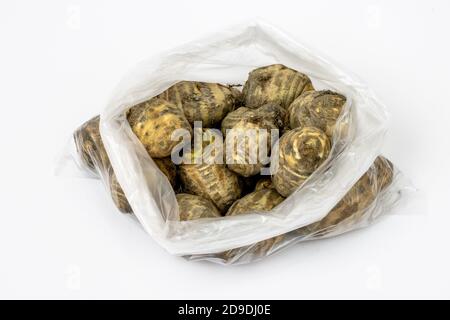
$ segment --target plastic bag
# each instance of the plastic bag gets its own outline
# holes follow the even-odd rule
[[[387,113],[368,88],[340,69],[264,22],[258,21],[242,25],[180,47],[141,63],[122,80],[100,118],[94,119],[101,134],[94,133],[98,140],[85,144],[90,138],[84,134],[89,123],[75,132],[76,161],[79,165],[98,173],[108,187],[117,206],[124,212],[132,211],[147,232],[171,254],[183,256],[191,260],[206,259],[227,264],[250,262],[270,254],[292,243],[336,235],[368,224],[382,213],[387,211],[398,199],[403,186],[398,178],[399,174],[387,160],[379,156],[387,125]],[[178,205],[167,173],[163,173],[133,133],[125,116],[126,110],[161,93],[178,81],[187,80],[231,84],[244,83],[250,71],[259,66],[281,63],[306,74],[311,78],[316,89],[327,88],[344,94],[347,98],[345,110],[339,120],[347,123],[350,129],[348,135],[333,145],[331,156],[306,181],[301,187],[270,212],[258,212],[236,216],[179,221]]]

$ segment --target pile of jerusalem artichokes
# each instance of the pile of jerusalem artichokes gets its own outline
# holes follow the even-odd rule
[[[348,127],[339,121],[347,101],[345,95],[328,90],[315,90],[309,76],[280,64],[259,67],[251,71],[241,91],[235,86],[212,83],[185,81],[178,82],[159,95],[128,109],[126,116],[131,129],[172,186],[178,202],[180,220],[215,218],[270,211],[302,186],[311,175],[332,156],[333,145],[343,136],[348,135]],[[257,255],[264,255],[277,243],[281,242],[286,237],[324,233],[343,221],[357,220],[392,180],[392,163],[379,156],[369,169],[322,220],[292,232],[260,242],[246,249]],[[125,213],[132,213],[132,209],[117,180],[102,141],[99,130],[99,115],[83,124],[75,133],[75,141],[83,163],[101,176],[107,183],[113,200],[119,210]],[[197,122],[202,124],[203,148],[216,139],[229,140],[230,132],[256,132],[256,141],[245,140],[237,146],[231,138],[232,148],[219,150],[222,163],[186,161],[175,164],[171,156],[175,146],[181,142],[173,139],[171,134],[178,128],[192,134],[198,129],[193,125]],[[269,161],[248,161],[251,154],[260,148],[264,149],[269,156]],[[226,260],[240,253],[244,248],[238,248],[216,255]],[[196,156],[195,151],[184,151],[183,159],[192,159]],[[218,130],[221,135],[212,135],[210,140],[204,138],[210,129]],[[278,138],[262,133],[278,131]],[[276,165],[270,161],[275,155],[277,160]]]

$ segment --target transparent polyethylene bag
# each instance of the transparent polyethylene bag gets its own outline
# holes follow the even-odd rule
[[[368,88],[337,67],[264,22],[258,21],[238,26],[182,46],[141,63],[122,80],[100,117],[99,128],[107,158],[107,164],[92,163],[87,166],[80,158],[80,154],[74,151],[74,159],[78,165],[98,174],[111,191],[113,185],[119,183],[133,212],[147,233],[171,254],[182,256],[191,260],[205,259],[226,264],[250,262],[268,255],[296,242],[332,236],[367,225],[397,202],[405,185],[399,173],[389,161],[379,156],[387,126],[387,114],[384,108]],[[316,89],[329,89],[343,94],[347,99],[340,121],[345,121],[349,127],[349,135],[341,145],[334,145],[328,160],[317,169],[298,190],[269,212],[257,212],[227,217],[180,221],[175,193],[167,177],[163,174],[132,131],[125,115],[126,110],[161,93],[177,82],[185,80],[230,84],[244,84],[251,69],[272,64],[282,64],[306,74],[310,77]],[[77,145],[76,136],[73,146]]]

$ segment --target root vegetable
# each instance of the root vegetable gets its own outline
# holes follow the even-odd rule
[[[175,195],[178,203],[180,218],[181,221],[193,220],[195,219],[208,218],[221,217],[220,213],[214,204],[209,200],[196,195],[183,193]]]
[[[227,216],[231,216],[255,212],[270,211],[285,199],[273,189],[262,188],[264,189],[253,192],[238,200],[230,207],[226,215]],[[249,246],[233,249],[217,254],[219,258],[223,259],[225,261],[230,262],[234,259],[239,258],[242,254],[251,255],[258,257],[268,255],[275,246],[283,242],[285,235],[280,235],[256,243]]]
[[[186,192],[198,195],[210,200],[215,204],[220,211],[224,213],[232,203],[240,197],[241,193],[241,188],[238,176],[224,165],[222,164],[208,164],[204,163],[198,164],[188,164],[184,163],[179,166],[179,173],[183,188]]]
[[[177,190],[177,170],[176,166],[172,161],[170,157],[166,157],[168,158],[161,158],[153,159],[155,163],[159,169],[168,179],[171,185],[174,190]]]
[[[226,215],[228,216],[232,216],[246,213],[255,212],[269,211],[282,202],[284,199],[276,190],[272,189],[263,188],[263,189],[253,192],[236,201],[229,209]]]
[[[283,131],[288,125],[287,119],[287,114],[286,110],[279,105],[274,103],[269,103],[264,105],[263,105],[255,110],[256,114],[260,116],[273,122],[274,125],[279,129]]]
[[[151,157],[156,158],[162,158],[170,156],[172,149],[180,142],[176,140],[172,140],[171,136],[174,131],[178,129],[184,129],[192,133],[192,130],[182,110],[175,104],[159,98],[153,98],[129,109],[127,116],[128,120],[133,131],[144,146]]]
[[[180,81],[158,96],[175,104],[184,111],[185,116],[191,125],[196,121],[202,121],[203,127],[211,127],[222,120],[225,116],[235,108],[235,104],[241,100],[241,93],[236,89],[221,84],[189,81]]]
[[[299,96],[290,106],[288,110],[289,116],[289,122],[290,128],[305,127],[315,127],[320,129],[325,132],[327,136],[332,137],[336,122],[342,111],[342,109],[347,99],[343,95],[327,90],[321,91],[312,91],[306,92]]]
[[[108,156],[105,149],[100,135],[99,126],[100,116],[95,116],[77,129],[74,134],[74,138],[77,149],[83,163],[85,165],[92,171],[97,174],[97,168],[102,169],[105,167],[110,165]]]
[[[88,166],[93,172],[101,176],[107,185],[110,191],[111,197],[114,203],[119,210],[124,213],[131,213],[132,210],[124,194],[123,190],[118,182],[106,151],[101,137],[99,128],[100,116],[96,116],[83,124],[74,134],[74,139],[79,153],[84,164]]]
[[[288,123],[286,121],[287,117],[287,113],[285,109],[276,104],[270,103],[262,106],[256,109],[252,109],[244,107],[241,107],[229,113],[223,120],[221,125],[222,133],[225,137],[228,130],[232,129],[239,121],[248,119],[256,117],[259,117],[271,122],[272,122],[275,127],[283,131]]]
[[[391,162],[380,155],[366,172],[352,187],[331,211],[328,215],[318,222],[297,231],[300,233],[306,233],[310,234],[315,233],[324,234],[330,232],[337,225],[342,222],[353,224],[359,221],[362,216],[366,213],[366,209],[372,204],[380,193],[388,186],[392,183],[393,177],[393,166]]]
[[[324,132],[319,129],[312,127],[305,127],[291,130],[286,133],[280,138],[278,147],[276,148],[279,156],[276,162],[272,162],[272,180],[276,189],[282,196],[287,197],[299,187],[325,160],[328,156],[331,148],[330,141]]]
[[[100,116],[96,116],[82,125],[74,134],[75,142],[82,161],[87,166],[95,173],[100,175],[108,186],[113,200],[117,208],[124,213],[131,213],[132,210],[116,177],[103,143],[100,133],[99,126]],[[166,176],[174,189],[176,188],[176,167],[173,163],[170,158],[163,158],[159,159],[154,159],[155,163],[158,167]]]
[[[244,85],[243,92],[245,106],[252,109],[257,108],[267,103],[275,103],[286,109],[299,95],[308,90],[314,90],[310,78],[304,74],[280,64],[275,64],[256,69],[250,72],[248,79]]]
[[[272,144],[271,139],[271,130],[278,128],[272,122],[260,116],[248,116],[234,125],[232,129],[232,134],[227,135],[226,140],[226,155],[228,168],[233,171],[245,177],[253,176],[261,172],[261,170],[269,161],[269,156]]]
[[[133,211],[125,195],[123,190],[118,181],[116,176],[113,172],[109,177],[109,187],[112,199],[117,208],[123,213],[132,213]]]
[[[227,130],[229,130],[233,128],[238,122],[245,118],[248,114],[254,115],[254,114],[251,109],[245,107],[241,107],[227,114],[223,120],[221,124],[221,129],[223,136],[226,136]]]

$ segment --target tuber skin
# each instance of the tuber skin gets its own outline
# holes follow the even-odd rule
[[[207,199],[211,200],[222,213],[225,213],[231,204],[241,196],[242,188],[238,176],[223,164],[209,164],[203,163],[199,164],[191,163],[192,164],[184,163],[179,166],[179,174],[182,185],[185,192],[197,195]]]
[[[232,129],[237,123],[243,119],[244,119],[249,115],[254,115],[254,112],[250,109],[245,107],[241,107],[227,114],[223,120],[221,124],[221,128],[222,134],[225,137],[227,133],[227,130]]]
[[[75,131],[74,136],[75,143],[83,163],[93,171],[103,177],[109,188],[111,197],[116,207],[123,213],[131,213],[132,209],[125,196],[123,190],[118,182],[105,148],[99,131],[100,116],[98,115],[87,121]]]
[[[153,159],[155,163],[159,169],[167,178],[173,189],[176,190],[178,189],[177,180],[177,168],[175,164],[172,161],[170,157],[165,157],[167,158],[157,158]]]
[[[379,194],[383,191],[392,183],[394,175],[394,168],[392,163],[387,159],[379,155],[372,165],[365,173],[352,187],[330,212],[328,215],[318,222],[297,230],[297,233],[306,234],[324,235],[332,231],[334,227],[343,222],[353,224],[357,223],[365,213],[367,208],[373,204]]]
[[[251,71],[242,91],[244,103],[247,108],[254,109],[268,103],[274,103],[279,105],[285,109],[302,93],[314,89],[311,81],[308,76],[293,69],[287,67],[281,64],[275,64],[255,69]]]
[[[272,210],[276,206],[281,203],[284,199],[276,190],[267,188],[263,188],[253,192],[234,202],[227,212],[226,216],[231,216],[238,215],[246,213],[255,212],[263,212]]]
[[[282,196],[287,197],[299,187],[303,184],[303,183],[327,158],[330,152],[331,146],[330,141],[324,132],[319,129],[312,127],[305,127],[291,130],[286,133],[280,138],[278,147],[275,148],[279,155],[278,162],[271,162],[271,168],[273,173],[272,178],[273,183],[276,189]]]
[[[268,103],[263,105],[255,110],[256,114],[260,116],[273,122],[273,123],[279,130],[284,131],[287,126],[288,128],[287,117],[287,111],[278,104],[272,103]]]
[[[328,137],[332,137],[336,123],[341,113],[346,100],[345,96],[329,90],[323,90],[321,91],[309,91],[302,94],[290,105],[288,110],[289,118],[289,124],[290,128],[307,127],[312,126],[320,129],[326,133]]]
[[[284,130],[284,120],[286,116],[286,111],[277,104],[270,103],[262,106],[256,109],[250,109],[243,106],[227,115],[222,122],[222,133],[228,133],[226,142],[228,146],[232,145],[231,150],[227,150],[227,159],[232,161],[228,163],[228,167],[233,171],[244,177],[249,177],[260,173],[265,164],[261,160],[258,153],[262,151],[263,156],[269,156],[273,141],[271,136],[272,130]],[[267,139],[266,153],[264,150],[259,150],[259,145],[260,139]],[[251,161],[251,152],[257,155],[257,162]],[[252,134],[251,131],[255,133],[254,139],[245,137],[246,133]],[[239,141],[244,141],[240,145]]]
[[[240,91],[235,88],[216,83],[199,82],[191,81],[182,81],[177,83],[159,95],[159,97],[176,104],[179,108],[183,110],[187,120],[192,126],[195,121],[201,121],[203,127],[212,127],[219,122],[230,112],[234,110],[235,105],[239,105],[242,99]]]
[[[119,183],[115,174],[111,174],[109,177],[109,186],[112,199],[117,208],[123,213],[132,213],[133,211],[128,201],[120,184]]]
[[[270,211],[285,199],[273,189],[263,188],[253,192],[236,201],[229,209],[226,216],[232,216],[256,212]],[[231,261],[243,251],[248,250],[258,256],[262,256],[267,255],[276,244],[280,243],[285,239],[285,235],[280,235],[256,243],[250,246],[246,247],[228,250],[217,255],[225,261]]]
[[[277,128],[282,131],[288,126],[287,117],[287,111],[277,104],[272,103],[268,103],[256,109],[252,109],[244,107],[241,107],[229,113],[223,120],[221,125],[222,133],[225,137],[228,130],[232,129],[239,121],[253,118],[258,117],[270,122]]]
[[[209,200],[199,196],[185,193],[181,193],[176,195],[177,200],[179,209],[180,219],[182,221],[192,220],[204,218],[222,217],[219,211],[213,203]]]
[[[269,156],[271,148],[271,130],[278,129],[272,122],[258,116],[250,116],[240,121],[234,125],[232,129],[234,135],[229,134],[226,138],[227,147],[232,150],[226,150],[227,164],[229,169],[244,177],[249,177],[259,174],[265,165],[260,156],[260,151],[266,154],[262,156]],[[259,147],[265,144],[266,152],[264,152]],[[256,159],[251,159],[253,155]]]
[[[254,191],[258,191],[262,189],[275,189],[275,187],[272,181],[270,176],[265,177],[261,178],[256,182],[255,189]]]
[[[96,116],[85,123],[74,133],[75,144],[81,157],[82,162],[94,172],[100,174],[108,185],[113,200],[117,208],[123,213],[132,213],[132,209],[126,198],[122,189],[116,177],[103,143],[100,133],[99,126],[100,116]],[[158,167],[166,176],[174,189],[177,189],[176,181],[177,173],[175,164],[168,158],[163,158],[159,159],[153,159]]]
[[[144,146],[151,157],[156,158],[164,158],[170,156],[172,149],[180,142],[171,139],[172,133],[178,129],[184,129],[188,131],[192,134],[192,129],[183,112],[177,105],[159,98],[153,98],[131,108],[130,108],[127,114],[127,118],[133,131],[137,137]]]
[[[76,130],[74,134],[74,138],[79,155],[80,154],[82,162],[90,169],[96,173],[97,169],[98,168],[102,169],[106,166],[110,165],[108,157],[102,141],[99,128],[100,116],[98,115],[84,123]]]

